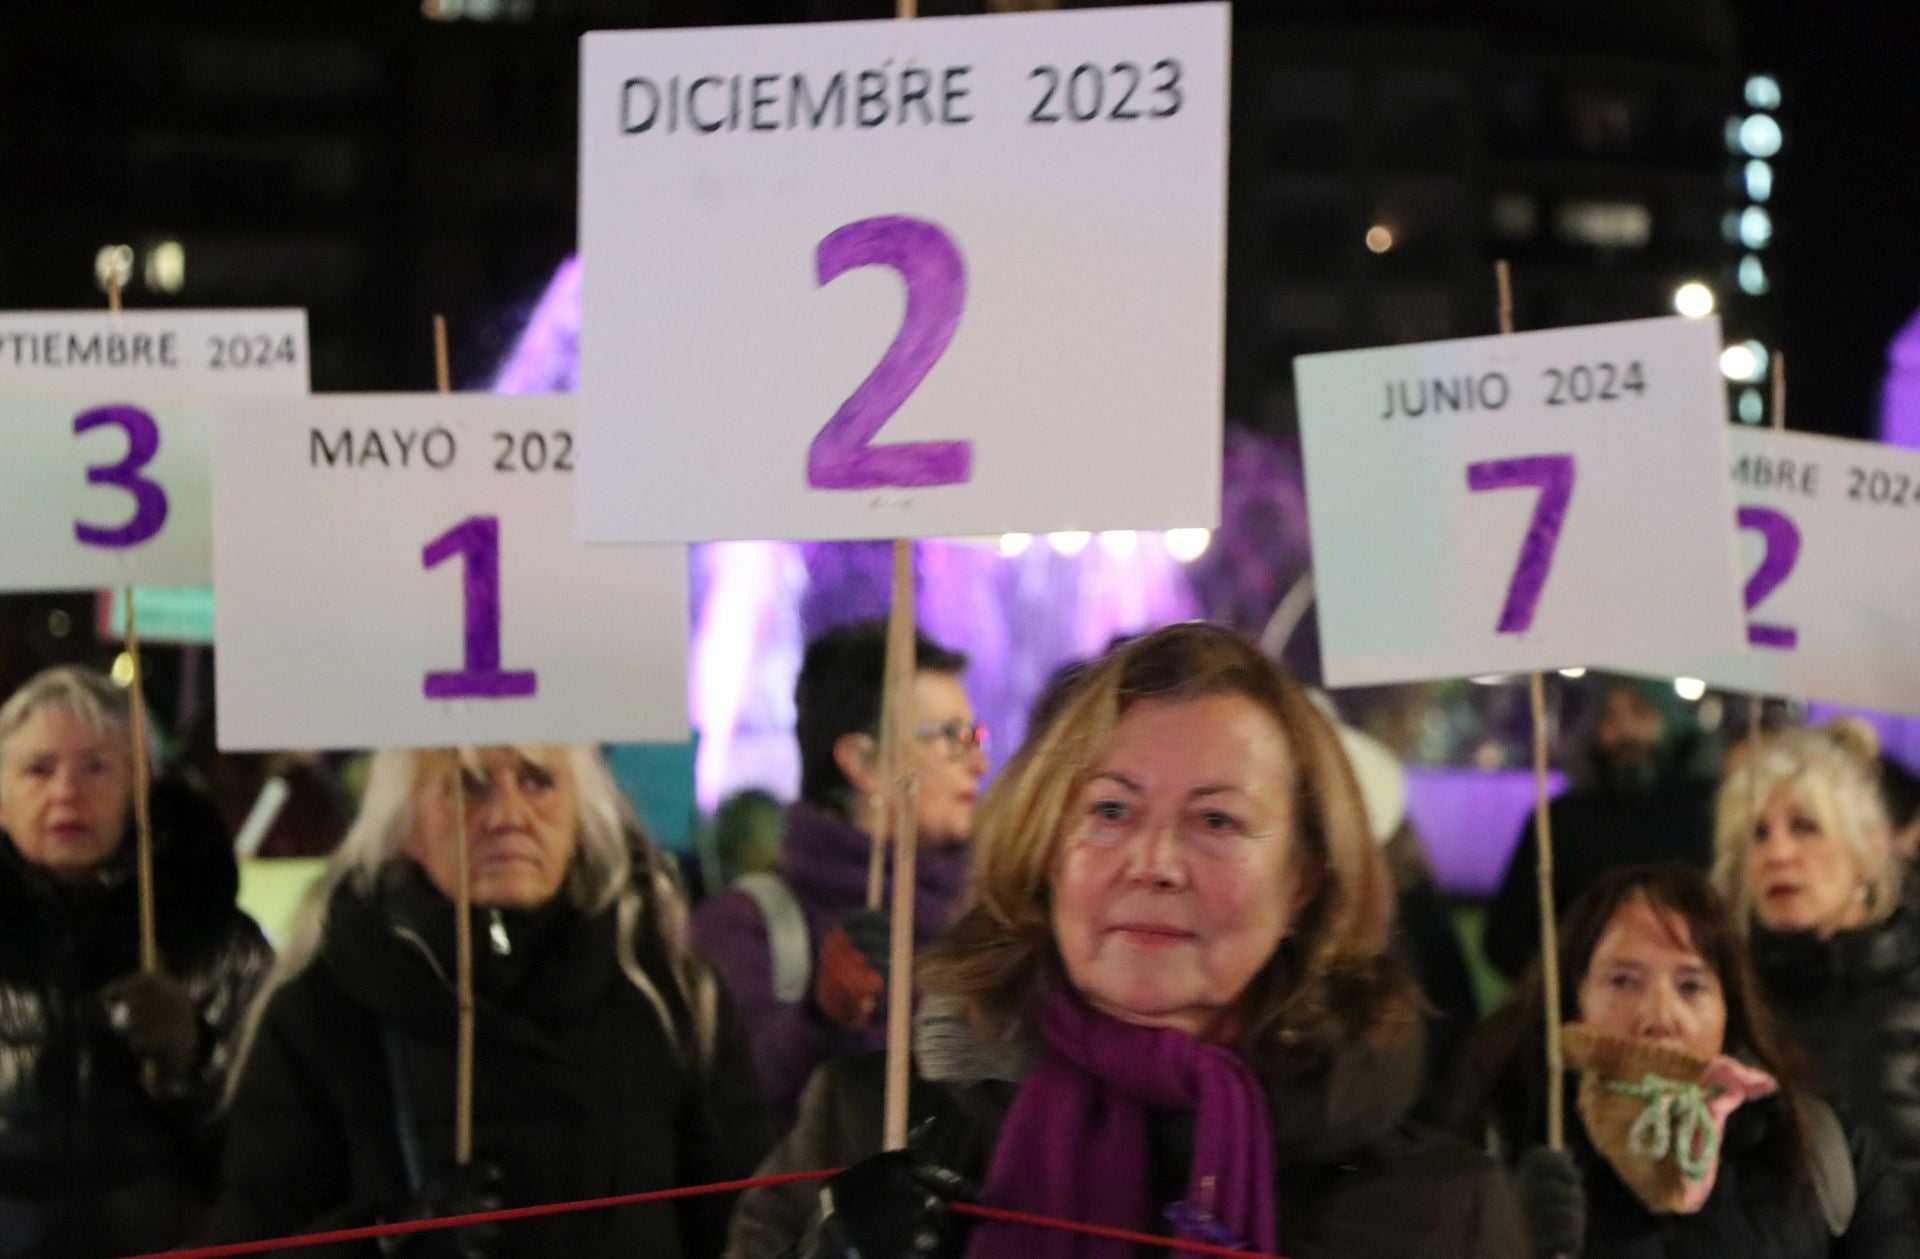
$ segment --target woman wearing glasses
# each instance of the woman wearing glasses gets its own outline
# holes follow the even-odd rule
[[[876,796],[882,792],[878,740],[885,662],[885,625],[868,621],[827,632],[808,645],[796,688],[796,731],[801,763],[801,800],[789,811],[776,870],[745,877],[703,905],[693,918],[694,939],[723,973],[741,1009],[763,1089],[777,1126],[791,1121],[804,1081],[824,1062],[884,1045],[888,929],[885,914],[865,908]],[[967,659],[921,636],[915,650],[913,766],[917,777],[916,943],[924,947],[951,924],[965,880],[975,796],[986,765],[984,736],[960,680]]]

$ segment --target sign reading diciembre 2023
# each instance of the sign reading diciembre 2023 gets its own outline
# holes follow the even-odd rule
[[[211,580],[208,401],[217,397],[299,396],[309,389],[305,311],[236,309],[99,312],[11,312],[0,315],[0,503],[5,503],[6,545],[0,548],[0,590],[75,589],[130,584],[204,584]]]
[[[1671,659],[1658,672],[1692,676],[1736,690],[1920,714],[1920,674],[1912,666],[1913,644],[1920,639],[1920,453],[1870,442],[1735,427],[1730,435],[1734,513],[1724,524],[1738,533],[1747,619],[1742,646],[1708,656]]]
[[[1217,520],[1220,471],[1228,7],[1218,3],[1145,8],[708,30],[595,33],[584,37],[581,94],[582,324],[580,530],[587,541],[887,537],[1209,524]]]
[[[1728,651],[1744,640],[1727,481],[1725,400],[1715,321],[1669,318],[1302,357],[1295,361],[1323,659],[1329,684],[1352,685],[1604,663],[1652,669],[1693,652]]]
[[[679,740],[687,735],[685,547],[591,547],[574,540],[572,398],[429,395],[322,396],[226,410],[218,419],[214,449],[218,731],[222,748],[409,746],[526,742]]]

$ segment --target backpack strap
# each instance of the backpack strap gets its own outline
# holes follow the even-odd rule
[[[1847,1233],[1857,1205],[1858,1187],[1846,1133],[1835,1111],[1824,1101],[1811,1097],[1806,1104],[1809,1167],[1814,1188],[1831,1235],[1837,1238]]]
[[[773,995],[783,1003],[797,1002],[805,996],[812,975],[813,963],[811,938],[805,914],[790,888],[778,875],[770,872],[761,872],[741,876],[731,885],[754,901],[765,921],[770,952]]]

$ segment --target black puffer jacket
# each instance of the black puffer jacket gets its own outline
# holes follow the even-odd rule
[[[632,899],[630,915],[611,908],[587,918],[561,903],[533,912],[476,911],[475,1160],[499,1168],[504,1206],[537,1205],[735,1179],[747,1176],[768,1143],[746,1045],[724,994],[719,993],[709,1053],[695,1051],[694,1021],[649,911]],[[429,1177],[452,1162],[455,1076],[454,910],[409,861],[393,862],[368,894],[343,881],[332,895],[318,956],[269,997],[232,1104],[223,1193],[212,1233],[216,1241],[240,1241],[373,1223],[402,1216],[412,1196],[391,1069],[399,1062],[424,1171]],[[531,1219],[504,1225],[499,1255],[709,1257],[721,1249],[728,1200],[700,1198]],[[622,929],[660,1005],[624,970],[615,947]],[[371,1257],[372,1242],[330,1252]]]
[[[138,915],[132,838],[89,879],[61,884],[23,859],[10,838],[0,835],[0,1256],[60,1256],[65,1259],[156,1249],[179,1242],[196,1227],[213,1194],[218,1157],[215,1115],[249,1004],[272,959],[259,928],[234,906],[239,878],[227,839],[211,807],[176,789],[160,787],[153,792],[157,937],[165,971],[188,988],[202,1018],[202,1054],[190,1077],[143,1083],[141,1063],[107,1023],[99,989],[138,968]]]
[[[1892,1153],[1916,1200],[1920,1200],[1920,909],[1909,905],[1878,926],[1839,933],[1824,941],[1809,933],[1771,933],[1755,925],[1751,948],[1769,1003],[1814,1059],[1823,1092],[1843,1111],[1869,1123]]]
[[[1517,1259],[1525,1255],[1524,1226],[1505,1180],[1493,1161],[1463,1142],[1405,1122],[1421,1083],[1421,1038],[1417,1027],[1397,1043],[1379,1050],[1349,1045],[1320,1070],[1269,1081],[1281,1254],[1300,1259]],[[977,1038],[950,1002],[926,999],[916,1017],[910,1123],[930,1122],[921,1147],[930,1159],[983,1184],[1003,1124],[1039,1044],[1031,1035],[990,1044]],[[763,1175],[841,1167],[878,1152],[881,1133],[884,1054],[875,1053],[829,1063],[815,1073],[802,1096],[799,1122],[762,1167]],[[785,1259],[813,1251],[819,1224],[819,1184],[800,1182],[747,1191],[733,1220],[728,1259]],[[1191,1119],[1166,1114],[1151,1131],[1150,1178],[1169,1200],[1183,1191],[1191,1156]]]

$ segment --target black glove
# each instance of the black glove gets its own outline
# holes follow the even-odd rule
[[[921,1125],[905,1150],[872,1155],[826,1181],[821,1190],[822,1217],[817,1246],[809,1259],[948,1259],[959,1254],[966,1225],[950,1208],[950,1203],[974,1198],[974,1186],[962,1176],[925,1158],[916,1147],[927,1125]]]
[[[1582,1249],[1586,1224],[1585,1198],[1581,1173],[1569,1153],[1541,1147],[1530,1150],[1522,1157],[1515,1171],[1518,1191],[1534,1255],[1539,1256],[1578,1256]]]
[[[891,944],[891,925],[889,915],[882,909],[862,909],[855,911],[843,919],[840,926],[868,966],[885,981],[890,976]]]
[[[202,1026],[199,1013],[184,985],[160,973],[137,973],[109,983],[100,992],[109,1026],[122,1036],[135,1054],[177,1077],[187,1074],[198,1060],[202,1046]]]
[[[430,1177],[390,1223],[465,1215],[501,1209],[500,1172],[494,1164],[479,1162],[445,1167]],[[409,1259],[491,1259],[502,1251],[503,1229],[497,1222],[387,1236],[380,1239],[381,1254]]]

